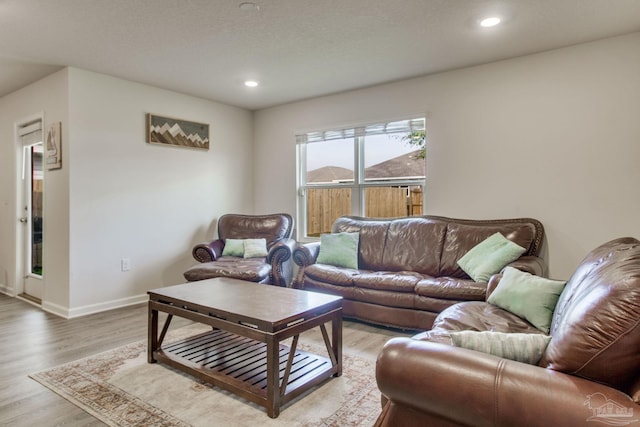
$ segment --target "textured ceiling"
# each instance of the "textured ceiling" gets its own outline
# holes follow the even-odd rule
[[[0,0],[0,97],[7,94],[65,66],[77,67],[250,109],[257,109],[288,102],[542,51],[603,38],[640,31],[640,0],[252,0],[260,8],[255,12],[239,8],[241,0]],[[487,15],[501,15],[505,23],[485,30],[477,25],[478,19]],[[260,86],[253,89],[242,86],[245,79],[259,80]]]

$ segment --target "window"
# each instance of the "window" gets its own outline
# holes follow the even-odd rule
[[[344,215],[356,215],[381,218],[405,216],[422,215],[426,165],[425,158],[425,118],[420,118],[344,129],[308,133],[297,136],[299,185],[298,214],[301,238],[312,238],[331,231],[331,226],[337,217]]]

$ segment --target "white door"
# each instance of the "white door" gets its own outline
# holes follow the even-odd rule
[[[41,120],[18,129],[22,145],[22,200],[23,212],[19,220],[23,229],[23,252],[22,256],[23,262],[23,285],[22,296],[40,304],[43,292],[43,215],[44,167],[43,163],[44,153],[42,138]]]

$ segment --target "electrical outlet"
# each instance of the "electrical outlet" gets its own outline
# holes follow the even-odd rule
[[[129,258],[122,258],[121,261],[121,271],[124,272],[129,271],[131,267],[131,262]]]

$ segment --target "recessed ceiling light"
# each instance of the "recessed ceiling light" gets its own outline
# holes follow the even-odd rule
[[[252,2],[243,2],[239,4],[239,8],[244,11],[257,11],[261,8],[256,3]]]
[[[501,21],[502,20],[498,17],[490,17],[483,19],[479,22],[482,27],[492,27],[498,25]]]
[[[256,81],[250,80],[248,80],[244,82],[244,85],[248,87],[256,87],[260,84]]]

